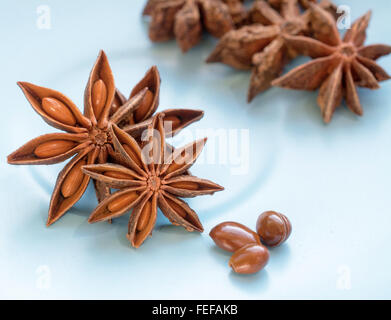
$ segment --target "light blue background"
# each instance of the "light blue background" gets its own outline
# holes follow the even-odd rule
[[[331,124],[323,125],[316,102],[316,93],[286,91],[275,88],[259,96],[248,106],[245,101],[250,73],[234,71],[223,65],[207,65],[203,62],[217,41],[206,36],[200,46],[183,56],[174,42],[155,45],[148,40],[146,23],[140,16],[144,1],[17,1],[3,0],[0,13],[1,71],[0,81],[2,112],[0,163],[1,222],[0,227],[0,298],[124,298],[128,299],[211,298],[219,299],[330,298],[391,298],[391,259],[390,255],[391,199],[391,82],[383,83],[380,91],[361,90],[360,95],[365,111],[364,117],[357,118],[344,107],[337,111]],[[125,236],[127,229],[127,216],[117,220],[113,225],[102,224],[88,225],[86,218],[96,204],[93,189],[89,188],[84,198],[65,216],[50,228],[45,227],[48,206],[57,173],[63,165],[34,167],[7,165],[5,156],[32,138],[53,131],[31,108],[16,84],[19,79],[62,91],[82,108],[84,86],[99,49],[104,49],[108,56],[119,88],[126,94],[152,64],[158,65],[162,78],[161,109],[171,107],[203,108],[206,117],[191,128],[250,129],[250,173],[240,176],[230,175],[231,164],[197,165],[192,172],[222,184],[227,190],[212,197],[207,196],[189,200],[190,205],[198,212],[205,228],[204,234],[189,233],[170,225],[161,216],[152,237],[138,250],[131,249]],[[232,273],[227,265],[229,255],[216,248],[208,235],[210,228],[223,221],[234,220],[254,227],[258,214],[267,209],[279,210],[289,216],[293,225],[293,233],[287,244],[271,251],[271,259],[266,269],[258,274],[243,277]],[[351,5],[354,18],[373,8],[374,13],[369,30],[367,43],[391,43],[390,4],[387,0],[366,1],[341,1]],[[49,30],[38,30],[36,8],[41,5],[50,5],[53,27]],[[379,61],[382,66],[391,73],[391,56]],[[341,290],[339,283],[350,276],[350,290]],[[48,287],[39,285],[46,274]],[[295,64],[306,61],[300,58]]]

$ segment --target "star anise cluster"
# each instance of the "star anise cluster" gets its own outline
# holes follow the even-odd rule
[[[189,231],[203,231],[202,225],[196,213],[182,200],[177,197],[187,198],[201,195],[212,194],[224,188],[210,181],[193,176],[188,173],[188,169],[192,166],[201,152],[207,139],[202,139],[175,150],[167,147],[165,140],[164,113],[160,113],[154,117],[148,129],[141,145],[132,137],[115,125],[111,126],[110,130],[115,152],[113,159],[116,164],[108,163],[104,164],[86,165],[82,170],[96,181],[118,190],[101,202],[88,219],[90,223],[108,220],[122,215],[132,209],[129,221],[127,236],[133,247],[139,247],[152,232],[156,221],[158,206],[172,224],[182,226]]]
[[[357,115],[362,115],[363,111],[356,87],[379,89],[379,82],[390,79],[390,75],[375,62],[378,58],[391,53],[391,46],[380,44],[365,46],[366,32],[371,15],[371,11],[359,18],[345,34],[342,39],[332,17],[328,12],[316,6],[311,7],[314,31],[314,38],[302,36],[286,36],[285,40],[288,46],[303,55],[310,56],[313,60],[292,70],[285,75],[278,79],[274,80],[273,85],[279,86],[290,89],[309,90],[315,90],[319,88],[318,102],[323,118],[326,123],[330,122],[335,111],[344,98],[349,109]]]
[[[73,157],[59,174],[50,202],[47,225],[51,225],[66,213],[83,195],[90,180],[90,176],[83,173],[81,168],[86,165],[99,164],[105,164],[115,158],[116,152],[113,143],[111,126],[119,126],[127,134],[140,141],[142,132],[146,130],[152,122],[153,116],[159,104],[160,78],[157,67],[152,67],[138,84],[132,90],[129,99],[125,98],[115,86],[114,79],[106,54],[101,51],[91,72],[84,94],[84,110],[82,114],[71,100],[60,92],[25,82],[18,83],[34,110],[50,125],[65,132],[46,134],[31,140],[8,156],[8,164],[29,165],[55,164]],[[203,117],[203,111],[186,109],[170,109],[164,111],[164,122],[167,130],[166,134],[172,135],[178,133],[181,129]],[[107,184],[100,181],[93,181],[98,201],[105,199],[112,192]]]
[[[255,0],[245,5],[239,0],[209,0],[208,2],[227,7],[232,21],[230,28],[218,28],[223,32],[218,35],[220,39],[212,52],[207,59],[208,63],[220,62],[236,69],[252,71],[248,93],[248,102],[252,101],[256,96],[273,86],[278,86],[289,89],[314,90],[319,89],[318,103],[325,122],[330,122],[333,114],[344,98],[349,109],[358,115],[362,115],[363,109],[360,103],[356,87],[379,89],[379,82],[390,79],[388,75],[376,62],[377,59],[391,52],[390,46],[381,44],[364,46],[370,13],[358,19],[342,39],[337,27],[338,18],[342,15],[330,0]],[[188,33],[189,28],[178,27],[178,31],[183,34],[175,33],[175,25],[185,20],[189,6],[193,6],[193,11],[204,12],[208,10],[199,5],[202,1],[170,0],[150,0],[145,8],[148,14],[162,12],[163,4],[181,3],[181,9],[176,11],[171,24],[164,24],[171,27],[171,36],[175,35],[184,52],[199,41],[203,14],[200,15],[199,29],[194,33]],[[299,55],[311,56],[314,60],[292,71],[280,78],[286,65]],[[152,18],[150,31],[157,19]],[[160,26],[158,30],[165,29]]]
[[[254,2],[248,13],[248,20],[250,25],[244,26],[236,30],[233,30],[224,35],[208,58],[207,63],[220,62],[226,64],[234,68],[248,70],[252,70],[248,99],[249,102],[258,94],[270,88],[273,80],[277,78],[282,73],[285,66],[294,58],[298,55],[297,51],[286,44],[285,36],[294,35],[305,35],[310,36],[312,31],[311,18],[310,10],[301,10],[311,5],[307,2],[302,1],[303,7],[301,8],[298,0],[271,0],[267,2],[263,0],[259,0]],[[331,10],[335,7],[330,1],[324,0],[320,2],[319,6]]]

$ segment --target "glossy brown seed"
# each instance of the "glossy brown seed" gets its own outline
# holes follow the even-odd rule
[[[178,214],[183,218],[186,218],[187,214],[185,210],[179,205],[177,203],[166,197],[167,198],[165,198],[170,207]]]
[[[81,160],[70,170],[66,178],[65,178],[61,187],[61,192],[65,199],[71,196],[76,193],[76,192],[80,186],[84,176],[84,174],[81,169],[82,166],[86,164],[86,160]]]
[[[117,179],[133,179],[133,177],[127,174],[121,172],[115,171],[108,171],[104,172],[104,174],[105,176]]]
[[[94,111],[95,116],[98,120],[104,107],[107,99],[107,88],[105,84],[101,78],[94,83],[92,90],[92,104]]]
[[[229,262],[229,266],[233,269],[234,272],[242,274],[252,274],[257,272],[264,268],[268,262],[269,258],[269,251],[265,246],[256,244],[249,244],[236,251],[232,256]]]
[[[170,186],[176,188],[180,189],[193,190],[197,190],[199,189],[199,185],[195,182],[187,181],[177,181],[179,182],[174,182],[170,184]]]
[[[280,245],[287,240],[291,233],[292,228],[289,219],[283,214],[272,211],[268,211],[261,214],[258,218],[256,226],[257,232],[261,239],[262,243],[270,247],[275,247]]]
[[[76,144],[74,141],[64,140],[50,140],[52,141],[48,141],[41,144],[35,148],[34,153],[37,157],[42,158],[48,158],[56,156],[65,153],[73,148]]]
[[[58,121],[65,124],[70,126],[74,126],[76,124],[76,120],[73,114],[69,108],[63,103],[57,99],[49,97],[46,97],[42,99],[42,108],[49,116]]]
[[[122,144],[122,146],[125,150],[126,152],[135,163],[140,167],[142,167],[142,165],[141,161],[138,157],[135,152],[130,146],[126,144]]]
[[[138,194],[136,191],[134,191],[122,195],[118,197],[114,200],[108,204],[108,210],[111,212],[116,212],[121,210],[137,199],[139,195]]]
[[[136,110],[134,114],[136,122],[140,122],[140,121],[144,120],[144,117],[148,111],[153,101],[154,97],[153,93],[149,90],[147,90],[143,100],[142,101],[139,106]]]
[[[223,222],[216,226],[210,231],[209,235],[213,239],[217,246],[224,250],[231,252],[234,252],[246,245],[251,244],[260,244],[260,240],[258,235],[253,231],[247,227],[239,223],[233,222]]]
[[[149,200],[144,206],[139,217],[139,219],[137,225],[137,231],[141,231],[144,230],[147,225],[148,222],[151,215],[151,203]]]

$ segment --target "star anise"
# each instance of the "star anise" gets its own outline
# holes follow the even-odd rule
[[[203,28],[215,37],[220,37],[234,27],[234,23],[231,16],[229,7],[221,0],[149,0],[144,10],[144,15],[150,15],[151,19],[149,29],[149,36],[152,41],[157,42],[166,41],[175,37],[180,47],[184,53],[196,45],[201,39]]]
[[[113,76],[105,53],[101,51],[91,73],[85,90],[84,109],[83,115],[72,101],[60,92],[25,82],[19,82],[18,84],[33,108],[49,125],[66,132],[46,134],[32,140],[8,156],[8,164],[53,164],[61,162],[76,155],[64,168],[59,174],[50,202],[47,225],[51,225],[67,212],[81,197],[84,193],[90,180],[89,176],[83,174],[81,167],[86,164],[105,163],[113,149],[109,129],[112,124],[119,124],[125,120],[127,124],[126,129],[132,131],[145,129],[148,124],[148,119],[157,108],[160,83],[160,79],[156,67],[153,67],[133,90],[130,99],[123,104],[123,97],[116,93]],[[173,122],[172,133],[176,132],[193,121],[202,117],[203,111],[183,110],[176,111],[169,110],[168,114],[182,120]],[[106,185],[96,182],[95,188],[99,202],[111,193]]]
[[[281,13],[272,8],[268,3],[263,1],[256,1],[250,11],[250,21],[255,24],[250,26],[246,26],[239,29],[228,32],[220,41],[215,49],[208,58],[206,62],[221,62],[238,69],[253,69],[252,73],[248,99],[250,101],[259,93],[267,89],[271,86],[271,81],[279,76],[282,72],[283,68],[290,60],[296,56],[296,52],[290,49],[285,45],[284,38],[285,34],[294,35],[302,34],[308,31],[308,13],[301,14],[297,0],[286,0],[281,3]]]
[[[341,103],[344,96],[348,108],[357,115],[362,115],[363,111],[357,91],[356,86],[372,89],[379,89],[379,82],[390,79],[389,75],[375,62],[378,58],[391,53],[391,46],[380,44],[364,46],[366,38],[366,30],[370,21],[371,11],[357,20],[346,33],[342,40],[333,18],[328,12],[315,5],[311,5],[312,18],[316,39],[302,36],[285,36],[285,40],[291,48],[315,59],[294,69],[272,83],[274,85],[290,89],[307,90],[315,90],[320,88],[318,99],[323,118],[326,123],[330,122],[335,110]]]
[[[108,164],[87,165],[83,167],[83,171],[94,179],[106,184],[112,188],[119,190],[101,202],[88,219],[90,223],[108,220],[120,216],[133,209],[129,220],[127,236],[133,247],[138,247],[143,243],[147,236],[151,234],[155,224],[158,206],[164,214],[174,225],[181,225],[189,231],[203,231],[202,225],[196,213],[182,200],[177,197],[193,197],[208,194],[223,190],[222,187],[210,181],[186,174],[187,170],[192,166],[201,152],[207,138],[196,141],[176,150],[172,153],[166,154],[165,132],[163,121],[164,114],[157,114],[148,128],[144,144],[141,148],[137,141],[115,125],[110,128],[112,139],[116,153],[115,159],[118,164]]]

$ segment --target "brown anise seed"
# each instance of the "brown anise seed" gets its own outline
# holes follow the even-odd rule
[[[234,272],[242,274],[251,274],[255,273],[259,271],[265,267],[269,259],[269,253],[267,248],[262,245],[254,244],[249,245],[245,246],[235,252],[232,256],[229,262],[229,266],[233,269]]]
[[[108,205],[108,210],[112,212],[115,212],[120,210],[124,208],[130,204],[132,202],[137,199],[139,195],[138,194],[136,191],[133,191],[120,196],[110,203]]]
[[[167,124],[165,123],[170,123],[171,129],[175,129],[179,127],[181,123],[181,119],[177,116],[173,116],[173,115],[171,116],[166,116],[164,119],[164,123],[167,127]]]
[[[67,106],[57,99],[49,97],[46,97],[42,99],[42,108],[49,116],[62,123],[66,124],[70,126],[74,126],[76,124],[76,120],[73,114],[69,108]]]
[[[131,147],[125,144],[122,144],[122,146],[125,150],[127,153],[136,164],[140,167],[142,167],[142,165],[141,161],[137,156],[135,152],[131,149]]]
[[[178,214],[183,218],[186,218],[187,214],[185,210],[179,205],[175,202],[168,198],[166,198],[166,200],[171,208]]]
[[[73,195],[78,189],[79,188],[84,176],[84,174],[81,169],[82,166],[86,164],[86,160],[81,160],[72,168],[63,182],[62,186],[61,187],[61,192],[64,197],[67,198]]]
[[[147,225],[148,222],[151,214],[151,203],[149,200],[144,206],[139,217],[139,219],[137,225],[137,230],[140,231],[144,230]]]
[[[104,107],[107,99],[107,89],[105,84],[101,78],[94,83],[92,90],[92,104],[94,111],[95,116],[98,120]]]
[[[142,101],[137,109],[136,109],[134,114],[136,122],[140,122],[144,117],[146,113],[151,105],[153,101],[154,96],[152,92],[149,90],[147,90],[143,100]]]
[[[287,240],[291,233],[291,224],[287,217],[283,214],[272,211],[268,211],[263,213],[258,217],[256,226],[257,232],[261,239],[262,243],[270,247],[275,247],[280,245]]]
[[[74,141],[64,140],[52,140],[43,143],[35,148],[34,153],[37,157],[42,158],[47,158],[56,156],[65,153],[73,148],[76,144]]]
[[[104,174],[105,176],[117,179],[132,179],[133,177],[127,174],[121,172],[115,171],[108,171],[104,172]]]
[[[212,229],[209,234],[216,244],[216,245],[222,249],[230,252],[234,252],[246,245],[251,244],[261,244],[259,237],[256,233],[247,227],[239,223],[233,222],[224,222],[219,224]]]
[[[180,189],[193,190],[197,190],[199,189],[199,185],[197,183],[188,181],[177,181],[179,182],[174,182],[170,184],[170,186],[176,188]]]

